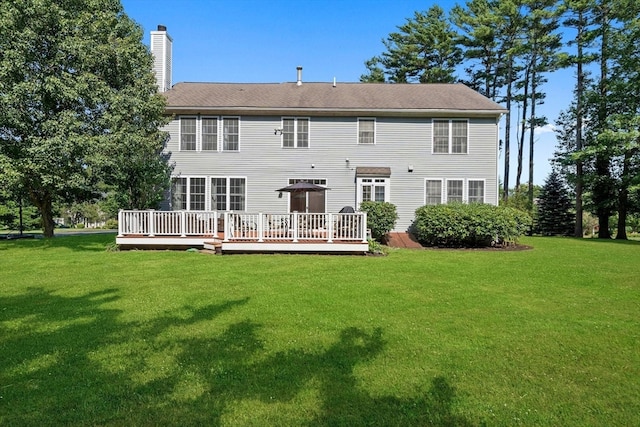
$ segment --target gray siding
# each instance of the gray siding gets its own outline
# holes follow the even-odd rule
[[[344,205],[356,206],[356,167],[367,166],[391,167],[390,202],[397,206],[399,217],[396,227],[398,231],[406,230],[413,221],[415,209],[424,204],[425,178],[445,179],[450,178],[465,179],[465,193],[467,179],[481,179],[485,181],[485,202],[497,204],[497,126],[495,117],[469,119],[468,136],[468,154],[432,154],[432,118],[418,118],[376,117],[376,145],[358,145],[357,117],[309,117],[309,148],[281,148],[281,136],[274,134],[274,129],[281,127],[281,116],[242,116],[240,120],[240,152],[179,151],[179,126],[177,116],[165,129],[170,135],[167,150],[171,152],[171,161],[175,163],[174,175],[191,176],[224,176],[247,177],[247,195],[246,210],[253,212],[286,212],[288,205],[288,194],[280,197],[276,189],[287,185],[289,178],[325,179],[330,190],[326,194],[326,208],[328,212],[338,212]],[[409,165],[413,165],[413,171],[409,172]]]

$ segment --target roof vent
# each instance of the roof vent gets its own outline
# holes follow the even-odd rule
[[[299,66],[297,68],[297,86],[301,86],[302,84],[302,68],[303,67]]]
[[[158,25],[157,27],[157,31],[167,31],[167,30],[166,26],[162,25]]]

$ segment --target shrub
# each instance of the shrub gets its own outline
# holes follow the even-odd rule
[[[412,227],[412,231],[420,243],[427,246],[456,247],[485,247],[513,243],[527,231],[531,225],[531,217],[526,213],[514,208],[504,207],[482,204],[468,204],[454,203],[445,205],[424,206],[416,210],[416,218]]]
[[[367,228],[371,229],[372,236],[375,240],[380,241],[390,231],[394,228],[398,216],[396,210],[396,206],[387,202],[380,202],[366,201],[361,203],[360,208],[361,211],[367,212]]]
[[[118,229],[118,221],[115,219],[108,219],[105,223],[103,228],[106,229]]]

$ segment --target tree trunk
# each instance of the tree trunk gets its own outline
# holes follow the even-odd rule
[[[54,233],[55,223],[53,219],[53,205],[49,197],[40,198],[32,194],[30,198],[32,202],[38,209],[41,215],[43,234],[44,238],[49,238],[54,237]]]
[[[629,177],[632,157],[635,153],[632,151],[626,151],[624,155],[622,175],[621,178],[622,183],[618,195],[618,218],[616,240],[627,240],[628,238],[626,232],[626,223],[628,207],[629,183],[632,179]]]
[[[577,42],[577,74],[576,97],[576,152],[580,152],[583,148],[582,133],[583,95],[584,91],[584,83],[585,77],[583,71],[583,38],[584,28],[579,26],[576,38]],[[574,236],[578,238],[582,238],[584,233],[583,230],[583,203],[582,199],[583,187],[583,162],[579,158],[576,162],[575,202],[575,208],[576,212],[575,221]],[[583,23],[583,13],[581,9],[579,12],[579,22]]]
[[[507,111],[505,121],[504,155],[505,155],[503,185],[503,199],[506,203],[508,199],[509,189],[509,182],[510,150],[510,130],[511,114],[512,70],[513,60],[509,56],[508,62],[507,81],[506,107]]]
[[[520,188],[523,163],[524,139],[526,130],[528,98],[529,78],[530,71],[529,67],[527,67],[524,78],[523,108],[522,115],[521,131],[520,136],[518,142],[518,159],[516,179],[516,192]]]
[[[529,143],[529,169],[528,192],[529,207],[533,208],[533,187],[534,169],[533,171],[534,163],[534,143],[536,119],[535,115],[536,105],[536,73],[534,68],[531,80],[532,84],[531,103],[531,113]],[[535,61],[534,63],[533,67],[536,67]]]

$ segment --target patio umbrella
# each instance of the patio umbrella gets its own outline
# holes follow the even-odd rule
[[[319,192],[328,190],[329,188],[307,182],[298,182],[283,188],[276,190],[278,192],[287,192],[291,193],[308,192]]]

